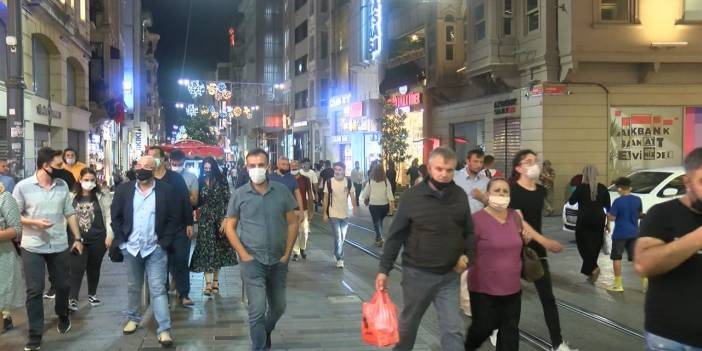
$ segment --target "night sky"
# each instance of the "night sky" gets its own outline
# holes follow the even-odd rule
[[[159,63],[158,80],[160,97],[166,116],[166,121],[169,128],[174,119],[175,109],[173,104],[179,100],[187,103],[187,91],[177,84],[180,74],[184,51],[189,0],[143,0],[142,4],[144,11],[151,11],[153,19],[153,26],[150,31],[160,34],[160,40],[157,47],[156,56]],[[237,7],[240,0],[192,0],[192,8],[190,32],[187,56],[183,73],[183,78],[197,79],[203,77],[205,71],[214,71],[218,62],[227,62],[229,55],[229,48],[227,30],[230,26],[234,26],[242,20],[237,14]]]

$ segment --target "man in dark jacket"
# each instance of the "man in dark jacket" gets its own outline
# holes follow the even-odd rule
[[[386,290],[387,277],[403,245],[402,271],[403,307],[399,320],[400,340],[393,350],[413,350],[419,324],[428,306],[432,301],[437,311],[441,333],[441,349],[447,351],[464,350],[463,334],[465,330],[464,324],[458,307],[460,274],[467,269],[468,262],[473,253],[473,225],[467,196],[463,190],[452,181],[457,161],[455,154],[452,150],[445,148],[436,148],[429,157],[429,179],[411,188],[404,193],[387,239],[376,280],[376,290]]]
[[[179,196],[170,185],[154,178],[155,160],[150,156],[142,156],[137,164],[135,171],[138,180],[124,183],[117,188],[111,207],[111,224],[114,234],[113,246],[120,249],[126,263],[128,284],[128,303],[127,314],[129,320],[123,330],[124,335],[134,334],[141,320],[140,306],[144,274],[148,280],[151,295],[150,300],[158,326],[157,334],[159,343],[167,347],[172,346],[173,342],[170,335],[171,324],[166,287],[168,253],[178,230],[176,223],[178,222]]]

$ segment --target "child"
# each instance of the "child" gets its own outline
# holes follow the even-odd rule
[[[631,190],[631,180],[625,177],[621,177],[614,182],[620,197],[616,199],[612,205],[608,215],[608,231],[611,231],[610,222],[615,221],[615,227],[612,233],[612,248],[610,257],[613,261],[614,275],[614,285],[606,289],[615,292],[623,292],[622,277],[622,269],[621,262],[624,250],[626,250],[628,261],[633,262],[634,247],[638,234],[638,221],[642,216],[642,203],[640,198],[630,194]],[[644,277],[643,283],[645,288],[646,282]]]

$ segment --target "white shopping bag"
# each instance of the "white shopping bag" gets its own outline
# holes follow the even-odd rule
[[[606,230],[604,233],[602,249],[601,250],[604,255],[609,255],[611,254],[612,244],[612,239],[610,233]]]
[[[469,293],[468,288],[468,271],[466,270],[461,274],[460,279],[460,306],[464,313],[465,314],[470,317],[472,316]]]

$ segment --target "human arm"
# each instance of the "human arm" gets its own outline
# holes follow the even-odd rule
[[[227,217],[225,220],[225,234],[230,244],[234,249],[237,253],[241,261],[246,262],[250,261],[254,259],[247,251],[241,242],[239,237],[236,231],[236,227],[238,223],[238,217]]]
[[[99,203],[103,212],[104,223],[106,231],[106,235],[105,244],[107,248],[110,248],[115,235],[111,226],[111,208],[112,198],[109,193],[102,193]]]
[[[392,188],[389,182],[385,182],[386,188],[385,186],[385,190],[389,205],[389,209],[390,213],[394,212],[395,208],[395,198],[393,192],[392,193]]]
[[[323,205],[322,210],[323,216],[323,221],[326,222],[328,221],[328,211],[327,211],[329,204],[329,197],[330,195],[327,188],[325,186],[323,196]]]
[[[533,240],[540,244],[549,251],[554,253],[558,253],[562,251],[563,247],[558,241],[551,239],[547,238],[533,228],[529,223],[524,220],[522,215],[520,211],[516,212],[522,224],[522,236],[526,242]]]
[[[310,185],[307,190],[308,194],[307,198],[308,200],[308,219],[312,219],[314,215],[314,195],[315,191],[310,181]]]
[[[298,219],[302,221],[304,209],[301,193],[299,188],[294,189],[294,195],[296,203]]]
[[[284,256],[279,260],[284,263],[288,263],[294,245],[298,235],[299,220],[295,212],[291,210],[286,213],[287,229],[287,237],[285,251]]]
[[[0,194],[0,213],[8,228],[0,230],[0,241],[11,240],[15,240],[21,236],[21,229],[19,208],[16,202],[9,193]]]
[[[349,189],[348,196],[351,200],[352,207],[352,211],[353,215],[357,215],[358,213],[358,205],[357,200],[355,195],[355,191],[353,191],[353,187],[352,187]]]

